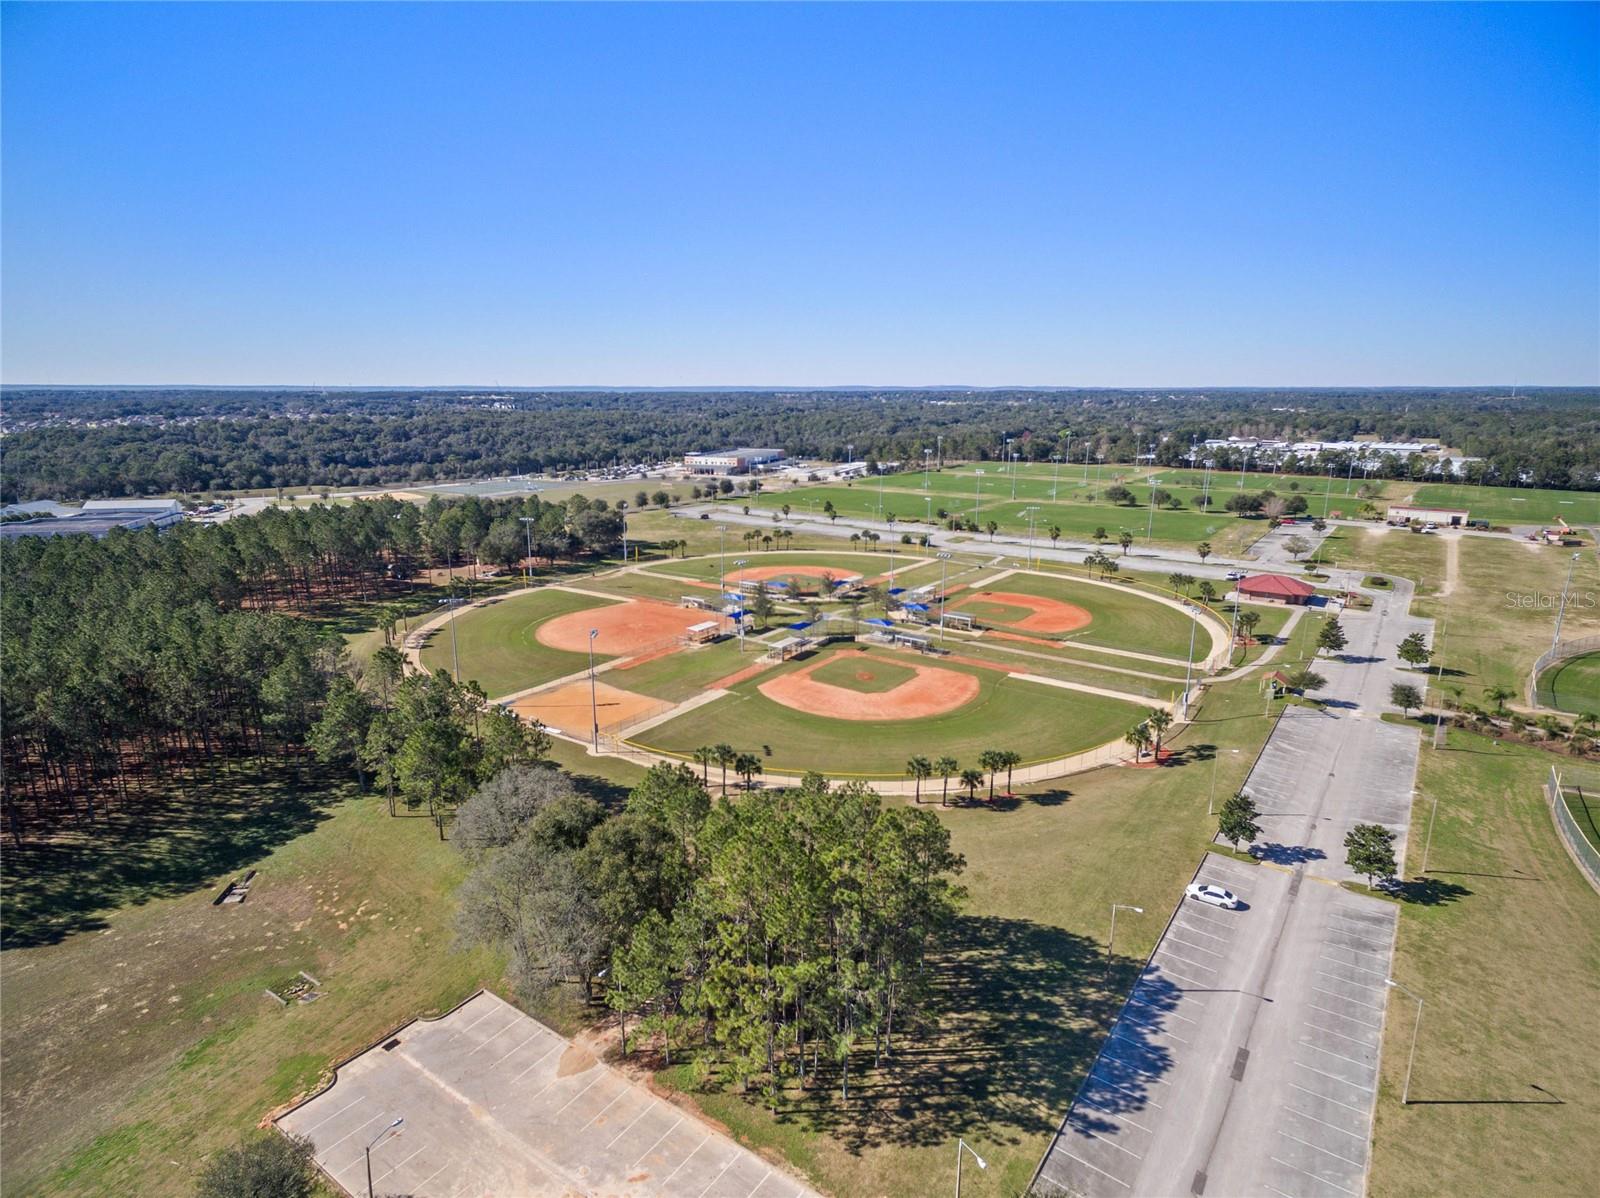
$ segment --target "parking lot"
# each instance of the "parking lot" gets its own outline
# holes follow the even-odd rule
[[[367,1145],[371,1144],[372,1192],[427,1198],[533,1198],[545,1195],[666,1195],[675,1198],[796,1198],[813,1192],[786,1173],[699,1121],[693,1114],[651,1093],[492,994],[484,991],[439,1020],[415,1022],[339,1069],[334,1085],[277,1120],[280,1129],[312,1138],[320,1166],[347,1194],[367,1194]]]
[[[1352,894],[1295,868],[1243,864],[1208,855],[1195,880],[1225,886],[1245,900],[1240,911],[1219,910],[1187,899],[1180,905],[1082,1087],[1041,1167],[1039,1192],[1077,1195],[1277,1195],[1281,1198],[1327,1198],[1362,1194],[1395,914],[1393,905]]]

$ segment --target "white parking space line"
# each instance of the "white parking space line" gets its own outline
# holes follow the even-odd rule
[[[1214,973],[1218,971],[1215,966],[1210,965],[1189,959],[1174,952],[1168,946],[1163,946],[1162,953],[1188,966]]]
[[[1152,1130],[1138,1123],[1126,1115],[1094,1102],[1085,1094],[1081,1100],[1111,1116],[1119,1122],[1124,1123],[1138,1130],[1153,1134]]]
[[[356,1128],[332,1143],[322,1148],[321,1152],[325,1155],[330,1154],[335,1147],[354,1136],[358,1135],[361,1131],[387,1116],[387,1112],[381,1112],[376,1116],[372,1117],[357,1125]]]
[[[1369,1048],[1375,1047],[1374,1043],[1335,1031],[1307,1021],[1307,1026],[1321,1032],[1339,1037]]]
[[[513,1048],[498,1058],[487,1067],[491,1069],[497,1066],[509,1057],[536,1039],[546,1034],[542,1028],[534,1032]]]
[[[1101,1055],[1107,1059],[1112,1060],[1135,1072],[1154,1079],[1159,1083],[1163,1084],[1160,1074],[1104,1051]]]
[[[1310,988],[1315,992],[1323,994],[1345,1001],[1351,1002],[1356,1005],[1380,1012],[1384,1009],[1380,1006],[1363,1002],[1357,999],[1326,990],[1319,987],[1314,986]]]
[[[1336,1125],[1310,1115],[1293,1107],[1285,1107],[1290,1113],[1316,1123],[1357,1140],[1365,1145],[1367,1136],[1363,1133],[1352,1133]]]
[[[1141,1007],[1154,1011],[1162,1015],[1181,1020],[1188,1023],[1197,1025],[1197,1021],[1177,1013],[1175,1009],[1164,1009],[1148,1002],[1134,997],[1129,1000],[1129,1005]],[[1203,1008],[1203,1004],[1197,1002],[1193,1005]]]
[[[322,1126],[334,1118],[364,1101],[365,1095],[359,1097],[308,1127],[297,1131],[296,1134],[307,1136],[317,1128]]]
[[[1279,1158],[1273,1156],[1268,1158],[1272,1161],[1323,1184],[1327,1185],[1343,1193],[1351,1195],[1356,1198],[1356,1192],[1347,1189],[1329,1180],[1301,1169]]]
[[[1190,1041],[1177,1035],[1173,1032],[1156,1024],[1147,1024],[1135,1019],[1125,1013],[1122,1021],[1146,1030],[1152,1034],[1167,1037],[1181,1044],[1189,1045]]]
[[[380,1180],[404,1165],[404,1164],[423,1151],[428,1146],[425,1144],[419,1146],[404,1158],[388,1168],[374,1176],[374,1181]]]
[[[1222,957],[1228,955],[1222,951],[1191,944],[1169,936],[1166,943],[1179,945],[1188,951],[1203,953],[1218,957]]]
[[[1118,1144],[1114,1141],[1098,1134],[1086,1128],[1074,1128],[1076,1132],[1106,1143],[1113,1148],[1130,1156],[1137,1160],[1143,1159],[1140,1155]]]
[[[1316,1098],[1345,1108],[1367,1117],[1369,1113],[1366,1108],[1353,1106],[1335,1099],[1318,1091],[1312,1090],[1291,1082],[1290,1086]]]
[[[468,1052],[467,1056],[472,1056],[492,1042],[500,1035],[518,1025],[522,1020],[514,1016],[507,1024],[484,1040]]]
[[[699,1194],[696,1198],[703,1198],[720,1181],[722,1177],[740,1158],[736,1155],[731,1158]]]
[[[1356,1161],[1316,1144],[1301,1139],[1281,1129],[1277,1129],[1277,1133],[1286,1138],[1360,1169],[1366,1169],[1363,1161]]]
[[[631,1087],[624,1086],[614,1098],[598,1111],[595,1114],[584,1126],[586,1128],[596,1122],[603,1114],[624,1097],[633,1092]]]
[[[546,1060],[552,1055],[563,1047],[563,1043],[558,1043],[545,1054],[539,1058],[512,1078],[508,1084],[508,1086],[518,1081],[524,1076]]]
[[[607,1145],[607,1149],[611,1148],[621,1139],[641,1120],[655,1109],[655,1102],[651,1102],[615,1137]]]
[[[663,1179],[662,1184],[663,1188],[693,1157],[713,1138],[707,1134],[698,1145],[690,1152],[673,1172]]]
[[[1330,978],[1342,984],[1355,987],[1370,995],[1377,993],[1376,988],[1369,983],[1347,978],[1340,974],[1319,969],[1314,972],[1324,977]]]
[[[479,1023],[488,1018],[499,1010],[497,1006],[490,1005],[483,1014],[457,1030],[450,1038],[452,1041],[464,1034]]]
[[[1110,1173],[1094,1165],[1066,1149],[1058,1146],[1057,1149],[1064,1155],[1081,1164],[1095,1172],[1104,1176],[1126,1189],[1131,1188],[1128,1184]]]
[[[767,1173],[763,1177],[756,1185],[746,1196],[746,1198],[752,1198],[772,1175],[772,1170],[769,1169]]]
[[[1091,1080],[1099,1084],[1109,1086],[1139,1099],[1153,1109],[1158,1110],[1163,1109],[1161,1105],[1150,1100],[1136,1091],[1112,1081],[1098,1076],[1092,1072],[1089,1076]]]
[[[1382,977],[1386,976],[1385,971],[1379,970],[1375,970],[1349,962],[1341,961],[1323,954],[1319,959],[1333,963],[1340,964],[1348,968],[1371,974],[1375,976]]]
[[[650,1145],[630,1167],[636,1169],[643,1160],[683,1122],[684,1116],[680,1115],[678,1119]]]
[[[1306,1040],[1301,1040],[1301,1046],[1357,1065],[1364,1069],[1376,1069],[1376,1062],[1370,1063],[1322,1048]]]
[[[426,1185],[448,1169],[452,1167],[453,1162],[448,1162],[413,1187],[413,1191],[421,1191]]]
[[[1160,962],[1152,962],[1151,968],[1157,968],[1162,972],[1157,976],[1174,977],[1179,980],[1201,986],[1209,985],[1205,980],[1181,973]],[[1147,973],[1146,977],[1153,976]]]
[[[1221,941],[1225,944],[1231,944],[1233,938],[1229,936],[1224,936],[1174,921],[1173,927],[1193,934],[1207,937],[1216,940]]]
[[[1373,1088],[1356,1083],[1329,1073],[1299,1061],[1291,1062],[1298,1067],[1348,1086],[1362,1091],[1369,1094],[1373,1092]]]
[[[586,1086],[575,1094],[554,1113],[559,1115],[608,1075],[604,1071],[600,1071],[597,1076]]]

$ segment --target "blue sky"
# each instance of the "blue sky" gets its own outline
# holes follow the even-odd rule
[[[1600,6],[936,6],[4,5],[0,372],[8,383],[1269,385],[1600,383]]]

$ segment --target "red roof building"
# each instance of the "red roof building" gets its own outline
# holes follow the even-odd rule
[[[1304,605],[1315,592],[1313,586],[1299,579],[1279,574],[1265,574],[1247,577],[1237,583],[1237,591],[1244,598],[1299,605]]]

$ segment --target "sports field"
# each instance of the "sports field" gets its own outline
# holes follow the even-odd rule
[[[1460,484],[1428,484],[1418,487],[1412,500],[1414,504],[1467,509],[1473,519],[1486,519],[1498,524],[1554,525],[1559,517],[1575,525],[1600,525],[1600,493],[1529,488],[1483,487]]]
[[[1576,714],[1591,712],[1600,714],[1600,653],[1589,653],[1560,662],[1546,670],[1538,681],[1538,698],[1541,704],[1565,712]]]
[[[831,573],[836,580],[858,575],[869,581],[888,575],[891,563],[887,548],[872,553],[830,552],[769,552],[748,550],[740,541],[735,529],[729,529],[726,554],[660,563],[651,567],[650,573],[680,577],[714,584],[726,569],[726,585],[736,588],[741,578],[751,581],[760,579],[784,581],[793,576],[807,582],[820,579],[822,573]],[[896,546],[895,565],[903,567],[922,559],[922,554],[912,554],[910,547]]]
[[[1021,680],[1001,670],[968,664],[957,655],[930,658],[882,648],[853,645],[829,649],[733,684],[729,695],[646,731],[634,743],[681,756],[719,740],[760,754],[768,772],[797,772],[821,768],[831,776],[851,774],[899,778],[910,755],[953,756],[968,768],[986,748],[1011,749],[1029,762],[1067,755],[1116,739],[1148,712],[1146,706]]]

